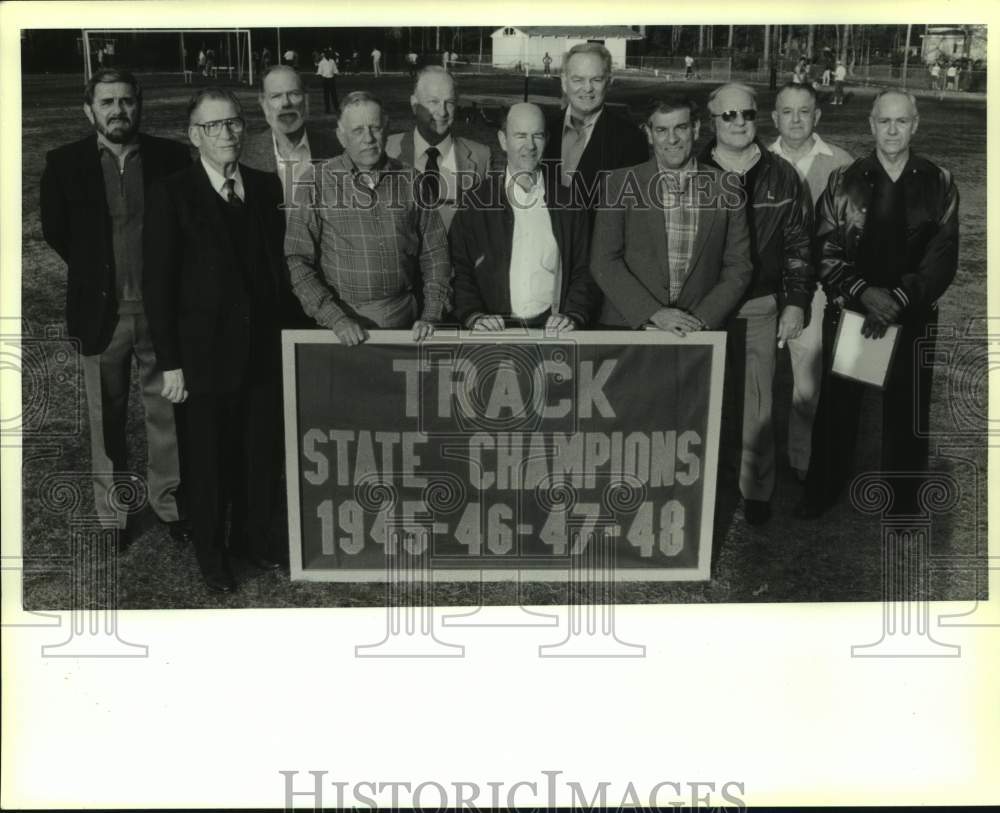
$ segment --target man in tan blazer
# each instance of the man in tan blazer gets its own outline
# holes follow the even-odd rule
[[[425,204],[437,204],[446,229],[450,227],[457,197],[480,182],[490,168],[490,150],[486,145],[452,135],[457,100],[454,78],[442,66],[428,66],[419,72],[414,90],[410,100],[415,117],[415,126],[413,130],[388,137],[386,148],[387,155],[417,169],[421,174],[421,193]]]
[[[699,129],[694,102],[685,97],[670,97],[658,103],[644,126],[655,156],[643,164],[614,171],[609,181],[607,205],[597,211],[590,258],[591,275],[606,295],[599,322],[603,327],[663,329],[684,337],[690,331],[720,329],[736,309],[751,280],[750,243],[742,190],[731,175],[694,159],[693,148]]]

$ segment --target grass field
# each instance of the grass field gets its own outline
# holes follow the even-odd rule
[[[933,599],[985,598],[986,497],[986,110],[982,101],[922,99],[915,150],[952,170],[961,194],[961,257],[958,278],[941,302],[940,326],[953,335],[939,341],[939,350],[956,350],[936,363],[932,423],[937,451],[931,467],[953,477],[962,491],[955,509],[933,518],[929,586]],[[72,602],[70,577],[45,571],[42,561],[68,554],[71,516],[66,508],[43,498],[45,478],[55,472],[86,474],[90,470],[83,387],[70,358],[59,354],[69,346],[46,332],[63,324],[66,268],[42,240],[39,218],[39,181],[47,150],[88,134],[77,76],[25,76],[23,84],[23,236],[22,329],[32,344],[30,365],[25,349],[23,490],[25,574],[24,597],[27,609],[68,609]],[[616,593],[619,602],[779,602],[880,600],[883,574],[880,522],[842,502],[819,523],[803,523],[789,517],[801,489],[783,466],[773,504],[776,515],[763,531],[747,528],[739,513],[716,524],[712,581],[704,583],[620,585]],[[237,593],[220,599],[203,589],[191,551],[177,548],[147,513],[139,517],[134,543],[120,559],[120,608],[367,606],[385,603],[385,586],[290,583],[285,573],[243,577]],[[192,88],[165,78],[147,85],[143,115],[143,130],[182,141],[185,137],[184,106]],[[819,132],[859,156],[871,148],[867,124],[869,99],[858,94],[840,108],[825,107]],[[337,90],[371,89],[386,101],[391,133],[409,128],[409,82],[403,77],[343,76]],[[687,90],[703,103],[711,85],[685,85],[653,79],[628,79],[613,86],[610,100],[627,104],[637,118],[649,100],[670,90]],[[516,604],[519,597],[513,584],[483,586],[435,585],[434,602],[442,604]],[[521,77],[464,77],[461,95],[518,97],[524,89]],[[865,401],[858,471],[877,469],[878,432],[877,397]],[[145,471],[138,391],[134,387],[130,425],[132,471]],[[523,585],[520,602],[538,604],[568,601],[566,585]],[[790,388],[787,358],[780,366],[777,385],[779,456]],[[458,133],[491,144],[498,159],[495,131],[480,118],[457,124]],[[252,129],[265,126],[251,89],[239,89]],[[530,93],[557,101],[558,81],[533,78]],[[318,85],[310,91],[311,110],[323,110]],[[775,133],[766,116],[761,123],[761,135],[769,142]],[[732,472],[722,471],[719,486],[733,492]],[[760,109],[771,110],[771,95],[763,92]],[[82,479],[83,510],[92,495]],[[313,120],[335,126],[333,116],[312,116]]]

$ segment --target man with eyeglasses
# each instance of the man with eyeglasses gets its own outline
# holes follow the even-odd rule
[[[708,103],[716,136],[704,149],[700,160],[738,175],[745,198],[751,237],[752,282],[736,315],[734,327],[730,331],[732,371],[743,394],[742,443],[739,483],[744,502],[744,516],[749,525],[766,524],[771,515],[770,501],[775,487],[775,446],[772,419],[772,391],[777,349],[800,335],[806,323],[816,279],[810,256],[812,205],[808,190],[793,167],[786,161],[771,153],[756,136],[757,108],[755,90],[742,84],[725,84],[711,92]]]
[[[865,384],[830,374],[833,345],[844,308],[863,314],[862,336],[881,339],[891,325],[899,326],[895,350],[882,396],[881,470],[903,473],[891,510],[898,515],[924,512],[919,499],[929,452],[928,423],[938,316],[937,303],[956,277],[959,248],[959,195],[951,173],[909,149],[919,123],[916,98],[902,90],[883,90],[874,100],[869,121],[876,148],[872,153],[833,173],[817,205],[815,247],[821,280],[830,301],[824,317],[824,376],[812,437],[813,452],[802,503],[795,509],[798,517],[812,520],[831,507],[851,477]]]
[[[121,69],[105,69],[95,72],[85,87],[83,111],[95,131],[90,136],[49,152],[41,181],[40,209],[43,237],[67,265],[66,321],[69,336],[79,343],[90,427],[92,473],[96,512],[102,524],[113,529],[119,549],[128,546],[127,515],[115,509],[111,496],[115,482],[123,480],[128,472],[126,431],[132,358],[137,361],[145,419],[148,466],[147,488],[150,505],[176,542],[190,541],[186,523],[181,520],[177,500],[180,472],[174,408],[160,397],[163,383],[151,341],[143,291],[144,266],[142,248],[143,223],[148,223],[146,199],[151,183],[191,164],[189,152],[185,145],[139,132],[142,108],[142,90],[134,75]]]
[[[281,424],[280,362],[281,292],[284,285],[282,243],[285,222],[280,182],[274,174],[257,171],[239,163],[245,124],[238,100],[230,91],[211,87],[196,92],[188,106],[189,137],[200,153],[199,163],[164,180],[152,190],[145,233],[145,293],[150,304],[150,324],[157,358],[164,371],[164,396],[173,403],[186,403],[188,451],[192,484],[192,522],[198,563],[208,590],[226,593],[235,588],[230,559],[238,556],[260,571],[279,567],[269,546],[274,478],[279,470],[278,441]],[[227,504],[232,508],[227,550],[225,533]]]
[[[592,224],[603,185],[611,171],[645,162],[650,155],[646,139],[637,127],[625,117],[608,109],[605,102],[613,80],[611,54],[602,44],[589,42],[575,45],[565,54],[562,63],[561,84],[568,106],[546,122],[550,135],[542,161],[558,165],[560,185],[573,203],[588,210]]]
[[[420,71],[410,100],[415,119],[415,129],[388,137],[386,148],[387,155],[417,169],[421,174],[421,199],[424,205],[438,208],[446,229],[450,227],[455,211],[456,200],[483,179],[490,167],[490,150],[485,144],[452,135],[456,105],[456,84],[450,73],[441,66],[428,66]]]
[[[369,93],[357,90],[343,98],[337,134],[346,152],[327,163],[324,176],[322,205],[316,208],[297,208],[290,213],[284,249],[293,288],[306,314],[323,327],[333,330],[341,342],[350,347],[366,341],[369,329],[412,329],[414,341],[429,337],[448,306],[450,269],[446,229],[437,210],[420,205],[417,172],[385,154],[387,118],[381,102]]]

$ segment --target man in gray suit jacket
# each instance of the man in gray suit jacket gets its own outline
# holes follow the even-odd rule
[[[311,202],[313,172],[312,161],[324,161],[340,154],[342,150],[333,128],[324,128],[306,123],[305,102],[306,95],[300,75],[290,66],[278,65],[272,67],[264,74],[258,99],[269,129],[246,136],[241,162],[252,168],[267,172],[277,172],[282,184],[286,206],[305,205]]]
[[[415,117],[415,129],[388,137],[386,148],[387,155],[417,169],[421,173],[421,197],[426,204],[437,203],[446,228],[450,228],[457,198],[480,182],[488,171],[490,164],[490,150],[486,145],[451,135],[457,102],[455,81],[442,66],[428,66],[419,72],[414,90],[410,100]]]
[[[693,100],[674,96],[658,103],[644,126],[655,157],[646,163],[614,171],[609,182],[607,205],[597,211],[590,258],[591,274],[606,296],[599,322],[603,327],[661,329],[683,336],[692,331],[721,328],[738,305],[751,280],[750,241],[742,191],[732,175],[698,162],[692,155],[699,128]]]

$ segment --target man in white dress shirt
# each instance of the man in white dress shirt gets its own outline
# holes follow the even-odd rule
[[[543,112],[535,104],[523,103],[512,106],[497,137],[507,159],[505,173],[491,173],[483,184],[469,194],[455,216],[449,237],[454,275],[455,316],[462,325],[473,330],[502,330],[508,324],[565,331],[589,326],[601,301],[600,292],[589,274],[588,253],[589,221],[585,210],[557,205],[552,188],[548,189],[539,166],[548,136]]]
[[[425,203],[437,205],[446,229],[450,228],[454,214],[455,202],[463,194],[481,181],[490,166],[490,149],[484,145],[474,141],[454,136],[452,132],[457,102],[455,80],[442,66],[428,66],[420,71],[410,100],[415,119],[414,130],[389,136],[386,146],[386,154],[423,173],[421,183]]]
[[[780,89],[776,97],[772,118],[780,137],[770,146],[771,151],[789,161],[796,169],[808,188],[815,207],[834,169],[852,164],[854,158],[842,148],[824,141],[814,130],[821,117],[815,90],[809,84],[789,84]],[[788,433],[788,458],[799,479],[804,481],[809,465],[813,422],[818,402],[822,372],[822,326],[827,299],[822,289],[818,284],[812,301],[810,322],[799,336],[788,340],[793,378],[793,391]]]

